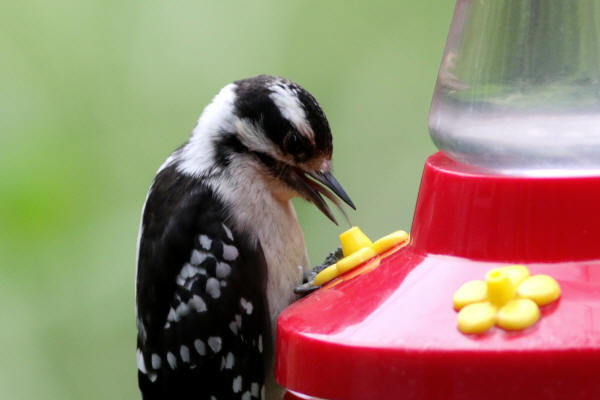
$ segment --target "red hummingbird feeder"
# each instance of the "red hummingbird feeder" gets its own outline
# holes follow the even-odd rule
[[[362,273],[348,272],[287,308],[278,319],[277,331],[276,380],[288,390],[287,398],[343,400],[428,399],[600,399],[600,4],[582,0],[524,0],[490,1],[458,0],[439,73],[429,119],[431,136],[440,150],[426,161],[408,245],[400,245],[379,256],[377,267],[363,268]],[[560,291],[548,302],[526,294],[520,279],[507,300],[496,300],[492,278],[509,264],[520,264],[530,275],[550,277]],[[471,304],[488,304],[490,325],[461,325],[461,316]],[[482,298],[475,296],[465,308],[456,300],[465,283],[484,278]],[[512,317],[524,310],[512,304],[534,304],[536,312],[526,325]],[[472,315],[480,323],[486,315],[475,311]]]

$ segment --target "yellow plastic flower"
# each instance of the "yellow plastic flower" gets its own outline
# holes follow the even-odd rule
[[[385,256],[389,251],[397,249],[408,243],[409,236],[407,232],[403,231],[396,231],[379,239],[373,243],[358,227],[353,227],[340,235],[340,240],[344,257],[335,264],[329,266],[321,271],[315,278],[313,285],[320,286],[329,282],[341,275],[361,265],[366,263],[365,268],[360,268],[358,273],[364,273],[376,268],[379,264],[378,259]],[[352,276],[358,275],[353,273]]]
[[[459,311],[457,319],[457,326],[460,331],[467,334],[482,334],[495,325],[506,330],[522,330],[536,323],[540,317],[539,306],[544,306],[558,299],[561,293],[558,283],[551,277],[547,275],[540,275],[530,276],[529,270],[524,265],[510,265],[505,267],[492,269],[486,275],[485,281],[478,280],[470,281],[462,285],[455,293],[453,297],[454,308]]]

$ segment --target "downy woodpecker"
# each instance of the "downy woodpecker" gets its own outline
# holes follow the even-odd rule
[[[202,113],[188,141],[172,153],[158,171],[144,205],[138,241],[136,294],[138,382],[143,399],[187,399],[224,400],[281,399],[282,391],[273,378],[275,322],[280,312],[296,298],[293,292],[309,265],[302,234],[290,199],[298,195],[313,203],[331,219],[335,220],[322,196],[326,196],[340,208],[338,200],[325,186],[351,206],[352,202],[331,173],[332,137],[327,119],[314,97],[297,84],[279,77],[263,75],[234,82],[224,87]]]

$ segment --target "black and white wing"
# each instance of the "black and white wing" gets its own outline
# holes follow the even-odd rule
[[[265,362],[271,340],[266,297],[266,263],[260,244],[255,243],[228,223],[226,207],[201,180],[178,173],[172,165],[164,169],[157,175],[146,203],[140,236],[137,284],[138,348],[137,352],[139,385],[143,399],[234,399],[249,400],[261,398],[265,377]]]

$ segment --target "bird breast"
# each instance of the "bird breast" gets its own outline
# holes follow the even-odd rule
[[[302,232],[299,225],[294,207],[289,199],[283,199],[274,194],[272,183],[267,180],[250,165],[236,161],[229,167],[236,172],[229,175],[217,192],[224,194],[225,200],[231,204],[231,209],[237,211],[231,215],[237,228],[248,233],[255,238],[262,249],[266,260],[268,272],[267,280],[267,297],[272,327],[274,331],[276,319],[283,309],[297,298],[293,291],[295,287],[302,281],[302,273],[310,268]]]

